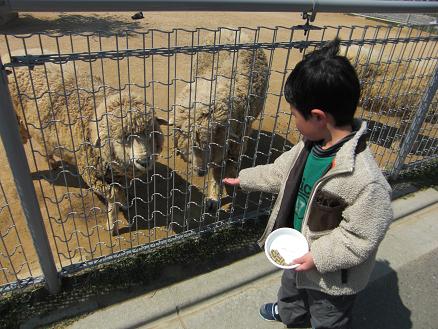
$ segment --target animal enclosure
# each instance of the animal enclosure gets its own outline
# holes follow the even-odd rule
[[[346,55],[357,69],[363,90],[356,116],[367,121],[370,134],[370,145],[380,166],[387,176],[392,174],[402,145],[438,67],[437,33],[433,28],[414,26],[302,26],[260,28],[178,29],[167,31],[152,29],[143,32],[129,31],[120,34],[94,33],[3,35],[0,43],[11,95],[46,230],[58,270],[66,273],[132,252],[146,250],[215,228],[226,223],[245,221],[269,212],[276,195],[261,193],[245,193],[238,189],[223,186],[222,179],[244,168],[269,163],[298,142],[300,137],[283,96],[283,84],[296,63],[306,54],[337,36],[342,40],[342,55]],[[0,202],[2,286],[26,284],[26,278],[38,278],[41,273],[1,143],[2,165]],[[438,134],[437,95],[430,103],[419,133],[404,163],[404,170],[422,165],[437,158]]]

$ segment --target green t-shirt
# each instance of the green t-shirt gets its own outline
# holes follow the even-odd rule
[[[330,168],[333,160],[336,154],[341,147],[354,136],[356,132],[354,131],[327,149],[322,148],[321,144],[315,144],[312,148],[306,161],[301,182],[295,203],[293,223],[293,228],[301,232],[302,225],[310,194],[314,185]]]
[[[299,231],[301,231],[302,224],[309,197],[311,192],[314,185],[327,171],[331,165],[333,159],[335,155],[321,157],[316,154],[313,147],[307,159],[303,173],[303,175],[297,196],[295,206],[293,224],[293,228]]]

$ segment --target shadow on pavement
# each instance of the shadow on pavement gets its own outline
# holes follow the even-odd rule
[[[363,291],[359,294],[354,307],[354,329],[405,329],[412,328],[411,312],[403,303],[400,297],[399,286],[399,280],[396,272],[390,267],[389,262],[377,261],[374,272],[381,272],[386,273],[383,277],[373,282]]]

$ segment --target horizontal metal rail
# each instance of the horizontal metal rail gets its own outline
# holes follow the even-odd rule
[[[0,295],[18,290],[21,288],[26,287],[31,285],[44,284],[45,284],[45,280],[44,276],[40,275],[39,276],[35,276],[29,277],[22,279],[2,285],[0,285]]]
[[[258,0],[177,0],[169,1],[153,0],[132,0],[120,1],[98,0],[6,0],[1,2],[5,11],[32,11],[41,12],[60,11],[64,12],[111,11],[132,11],[136,10],[151,11],[230,11],[253,12],[334,12],[343,13],[354,12],[358,13],[363,12],[382,12],[413,13],[438,12],[438,3],[429,1],[397,1],[335,0],[272,0],[268,1]]]
[[[408,170],[417,168],[423,166],[421,165],[425,165],[433,163],[437,161],[438,161],[438,155],[436,154],[430,156],[426,159],[423,159],[411,162],[403,165],[402,167],[402,171],[404,170]],[[388,171],[386,174],[387,178],[390,174]]]
[[[220,51],[236,51],[246,49],[250,50],[257,49],[265,49],[269,50],[276,49],[304,49],[319,46],[325,42],[317,41],[291,41],[289,42],[277,42],[239,44],[225,44],[171,47],[167,47],[143,49],[122,49],[115,51],[109,51],[87,52],[68,54],[51,54],[18,56],[11,56],[11,63],[5,63],[4,67],[13,67],[41,65],[48,62],[55,63],[63,63],[80,60],[85,62],[94,61],[98,59],[104,59],[121,60],[127,57],[148,57],[154,55],[171,56],[178,53],[185,54],[194,54],[202,52],[207,52],[214,53]],[[344,46],[358,45],[356,46],[383,44],[400,44],[412,42],[433,41],[438,41],[438,35],[425,37],[405,38],[369,39],[343,41],[340,43]]]

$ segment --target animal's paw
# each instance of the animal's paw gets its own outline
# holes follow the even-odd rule
[[[120,233],[118,229],[116,230],[117,229],[113,229],[111,233],[113,237],[116,237],[120,235]]]
[[[207,198],[205,203],[206,211],[212,213],[217,211],[219,202],[218,201],[213,199]]]
[[[219,204],[219,200],[218,200],[207,198],[206,200],[205,207],[207,212],[212,213],[216,212],[218,210]],[[223,198],[222,200],[220,210],[220,211],[227,212],[231,211],[232,202],[224,202]]]
[[[50,159],[49,160],[49,165],[51,170],[56,170],[60,168],[61,166],[62,168],[62,161],[58,161],[52,158]]]
[[[222,211],[226,212],[230,212],[232,207],[232,203],[222,203],[221,210]]]
[[[112,236],[118,236],[120,235],[119,226],[118,220],[116,220],[112,225],[112,227],[110,228]]]

